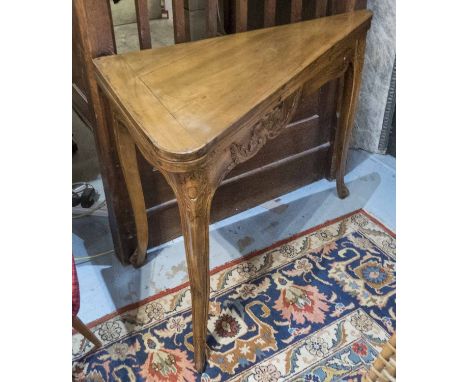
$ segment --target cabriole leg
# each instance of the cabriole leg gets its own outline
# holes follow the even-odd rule
[[[349,191],[344,182],[345,171],[351,133],[353,127],[355,114],[361,81],[361,76],[364,59],[365,43],[365,39],[357,40],[352,61],[344,75],[344,82],[341,111],[335,140],[334,157],[334,162],[337,166],[336,171],[336,183],[338,196],[343,199],[349,195]]]
[[[170,182],[175,192],[178,202],[181,220],[181,225],[183,233],[190,284],[192,304],[192,323],[195,365],[198,372],[202,372],[205,368],[207,327],[210,289],[209,264],[209,226],[211,202],[213,194],[208,179],[203,170],[194,170],[193,172],[181,174],[169,174]]]

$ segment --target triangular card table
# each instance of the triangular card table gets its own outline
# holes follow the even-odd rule
[[[302,86],[312,82],[314,90],[336,78],[344,77],[339,120],[334,145],[332,162],[336,168],[337,193],[342,199],[348,195],[344,180],[347,153],[360,85],[364,56],[366,34],[371,22],[372,12],[363,10],[313,20],[154,49],[97,58],[94,62],[96,74],[106,112],[106,123],[112,124],[122,167],[133,210],[137,232],[137,247],[131,262],[138,267],[145,261],[148,239],[148,223],[136,156],[136,146],[147,160],[162,173],[174,191],[179,207],[191,288],[193,336],[195,364],[198,371],[204,370],[209,296],[209,217],[212,198],[221,181],[235,166],[254,156],[262,147],[281,133],[293,115],[300,99]]]

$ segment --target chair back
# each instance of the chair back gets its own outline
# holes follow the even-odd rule
[[[260,27],[271,27],[277,25],[302,21],[351,11],[366,8],[367,0],[288,0],[284,1],[270,0],[205,0],[206,38],[218,36],[220,30],[229,33],[235,33],[242,32]],[[174,30],[175,42],[178,43],[190,41],[190,20],[188,14],[184,8],[185,0],[173,0],[174,20]],[[224,16],[223,21],[224,27],[220,29],[221,19],[221,12]],[[260,14],[262,20],[261,25],[257,22]]]

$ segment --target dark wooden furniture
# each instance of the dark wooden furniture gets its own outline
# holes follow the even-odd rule
[[[236,167],[252,158],[281,134],[280,145],[289,134],[288,128],[303,96],[304,86],[312,93],[331,80],[344,78],[339,120],[332,157],[336,165],[337,193],[343,199],[349,193],[344,183],[344,175],[349,142],[360,85],[364,56],[366,35],[372,16],[370,11],[362,10],[324,18],[156,49],[98,58],[93,60],[100,91],[100,102],[105,112],[103,116],[107,129],[114,132],[121,166],[132,206],[137,235],[137,247],[130,261],[137,267],[145,262],[149,235],[146,205],[139,170],[137,152],[141,152],[145,159],[164,177],[176,196],[179,209],[191,287],[193,335],[195,366],[200,373],[204,368],[210,286],[209,267],[209,229],[211,205],[215,192]]]
[[[334,179],[336,167],[333,158],[339,88],[339,81],[333,80],[316,90],[311,84],[305,84],[294,114],[288,124],[288,134],[264,147],[252,159],[237,166],[222,183],[212,201],[211,222],[216,221],[274,198],[324,177]],[[74,88],[79,89],[84,98],[80,96],[78,90],[74,90],[74,105],[83,105],[81,114],[87,114],[94,131],[109,212],[109,218],[116,254],[122,262],[127,263],[136,246],[136,234],[129,196],[124,185],[124,179],[116,150],[115,138],[105,118],[105,105],[101,105],[92,69],[92,58],[116,54],[110,10],[108,0],[74,0],[74,56],[73,60],[74,74]],[[137,151],[137,156],[149,226],[149,247],[154,246],[181,235],[177,203],[173,192],[161,173],[150,164]],[[226,1],[224,13],[228,33],[235,33],[238,24],[238,31],[291,22],[288,1],[265,0],[263,8],[262,1]],[[364,8],[367,1],[337,0],[302,1],[302,13],[296,12],[293,20],[317,18]],[[173,0],[175,39],[177,43],[190,41],[183,0]],[[206,19],[208,36],[215,36],[217,27],[217,1],[207,1],[208,10]],[[298,7],[297,2],[292,1],[291,6]],[[251,17],[256,13],[258,17]]]
[[[95,90],[95,81],[91,74],[91,60],[97,55],[112,54],[116,52],[110,4],[109,0],[79,0],[79,4],[74,4],[72,11],[72,58],[72,101],[74,109],[90,128],[97,129],[93,98],[93,94]],[[146,49],[151,48],[151,40],[148,7],[148,0],[134,0],[140,49]],[[99,145],[99,137],[96,141]]]

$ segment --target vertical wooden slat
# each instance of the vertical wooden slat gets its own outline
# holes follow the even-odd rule
[[[123,263],[127,263],[135,247],[134,236],[134,221],[129,199],[122,173],[116,147],[114,134],[108,122],[108,113],[105,100],[101,97],[94,74],[93,58],[116,53],[115,40],[113,29],[110,2],[106,0],[74,0],[73,4],[76,14],[76,20],[83,51],[84,65],[89,88],[88,102],[92,107],[92,112],[95,122],[93,130],[109,216],[109,223],[116,255]]]
[[[215,37],[217,34],[217,26],[218,4],[218,0],[206,0],[205,6],[206,12],[206,36],[209,37]]]
[[[79,22],[79,26],[84,46],[89,50],[90,58],[93,58],[108,55],[116,54],[116,48],[110,2],[99,0],[79,0],[76,8],[81,10],[81,12],[76,11]]]
[[[355,5],[354,11],[355,10],[366,9],[367,7],[367,0],[356,0]]]
[[[356,0],[348,0],[343,2],[344,4],[344,12],[350,12],[354,10],[356,5]]]
[[[173,0],[173,15],[174,33],[174,37],[175,43],[179,43],[186,42],[190,40],[189,35],[189,29],[188,24],[186,21],[184,5],[184,0]]]
[[[276,17],[276,0],[264,0],[264,27],[271,27],[275,25]]]
[[[297,22],[302,20],[302,0],[291,0],[291,23]]]
[[[247,0],[235,0],[235,6],[236,4],[235,13],[236,22],[235,25],[236,33],[243,32],[247,30],[247,13],[248,5]]]
[[[137,25],[140,49],[151,49],[151,36],[149,19],[149,15],[148,4],[147,0],[135,0],[135,5]]]
[[[354,11],[354,10],[365,9],[367,5],[367,0],[330,0],[329,3],[330,3],[329,12],[331,14],[337,14]]]
[[[314,18],[325,17],[327,12],[327,10],[328,0],[315,0]]]

